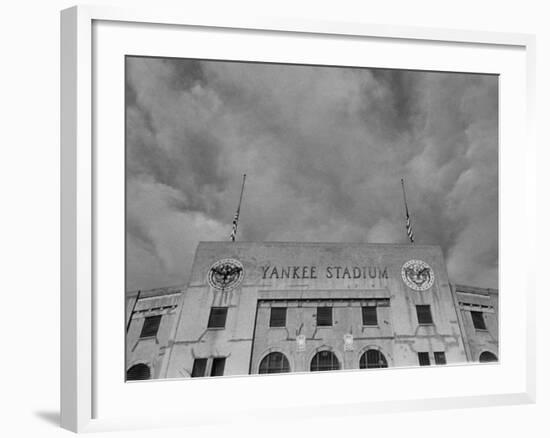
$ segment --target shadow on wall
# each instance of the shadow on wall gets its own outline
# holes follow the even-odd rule
[[[45,422],[55,426],[59,426],[60,424],[60,413],[57,411],[36,411],[38,412],[34,412],[35,416],[39,418]]]

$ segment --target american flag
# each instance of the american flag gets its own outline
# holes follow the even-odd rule
[[[238,207],[233,220],[232,226],[232,230],[230,236],[230,240],[235,242],[236,238],[237,230],[239,217],[244,189],[245,180],[246,178],[246,174],[244,174],[243,177],[241,190]]]
[[[414,238],[415,240],[414,234],[412,228],[410,217],[408,209],[406,197],[404,184],[404,180],[402,178],[401,180],[405,207],[406,217],[406,229],[407,235],[411,243],[414,243]]]
[[[239,216],[239,211],[238,209],[233,219],[232,230],[230,236],[231,241],[235,241],[237,232],[237,228]]]
[[[414,243],[414,235],[411,224],[408,210],[407,208],[406,215],[406,228],[407,234],[411,243]]]

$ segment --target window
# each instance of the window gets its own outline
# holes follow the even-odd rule
[[[375,306],[369,306],[367,307],[362,307],[362,324],[365,326],[376,326],[378,325],[377,314],[377,307]]]
[[[196,358],[194,361],[191,377],[204,377],[205,375],[207,363],[207,359],[205,358]]]
[[[126,375],[126,380],[146,380],[150,379],[151,375],[150,368],[146,364],[140,363],[133,366],[127,370]]]
[[[285,373],[290,372],[290,368],[289,363],[285,355],[279,352],[270,353],[262,359],[259,369],[259,374]]]
[[[434,352],[434,356],[435,364],[438,365],[445,365],[446,363],[446,359],[445,352]]]
[[[318,307],[317,310],[317,326],[332,326],[332,307]]]
[[[486,351],[483,351],[485,352],[482,352],[479,358],[479,362],[484,363],[493,362],[497,362],[498,360],[497,356],[490,352]]]
[[[431,312],[430,305],[417,305],[416,307],[418,322],[420,324],[433,324],[433,321]]]
[[[317,353],[313,358],[311,362],[310,371],[322,371],[339,370],[340,366],[339,362],[335,354],[328,350],[324,350]]]
[[[153,337],[157,334],[161,321],[162,315],[157,315],[155,316],[146,317],[144,321],[140,335],[140,338]]]
[[[430,364],[430,362],[429,353],[425,352],[419,352],[418,355],[419,365],[422,366],[429,366]]]
[[[486,326],[483,314],[483,312],[477,311],[471,311],[472,321],[475,329],[484,330],[486,330]]]
[[[286,325],[286,313],[287,309],[284,307],[272,307],[271,310],[269,327],[285,327]]]
[[[363,354],[360,359],[360,369],[371,368],[386,368],[388,367],[386,359],[382,353],[378,350],[370,349]]]
[[[227,307],[212,307],[211,310],[208,323],[208,328],[224,328],[225,326],[227,314]]]
[[[213,359],[212,363],[211,376],[223,376],[225,366],[226,358],[224,357],[217,357]]]

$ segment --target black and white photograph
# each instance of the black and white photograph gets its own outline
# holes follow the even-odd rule
[[[491,74],[153,57],[125,56],[125,279],[126,381],[348,370],[391,373],[391,368],[478,364],[499,361],[499,76]]]

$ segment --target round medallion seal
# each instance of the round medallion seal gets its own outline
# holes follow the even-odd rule
[[[238,260],[232,259],[222,259],[213,264],[208,272],[208,283],[214,288],[219,290],[226,291],[233,289],[241,283],[244,275],[243,265]]]
[[[401,273],[404,283],[413,290],[420,291],[424,291],[430,288],[434,282],[434,276],[433,269],[425,262],[421,260],[409,260],[403,265]]]

